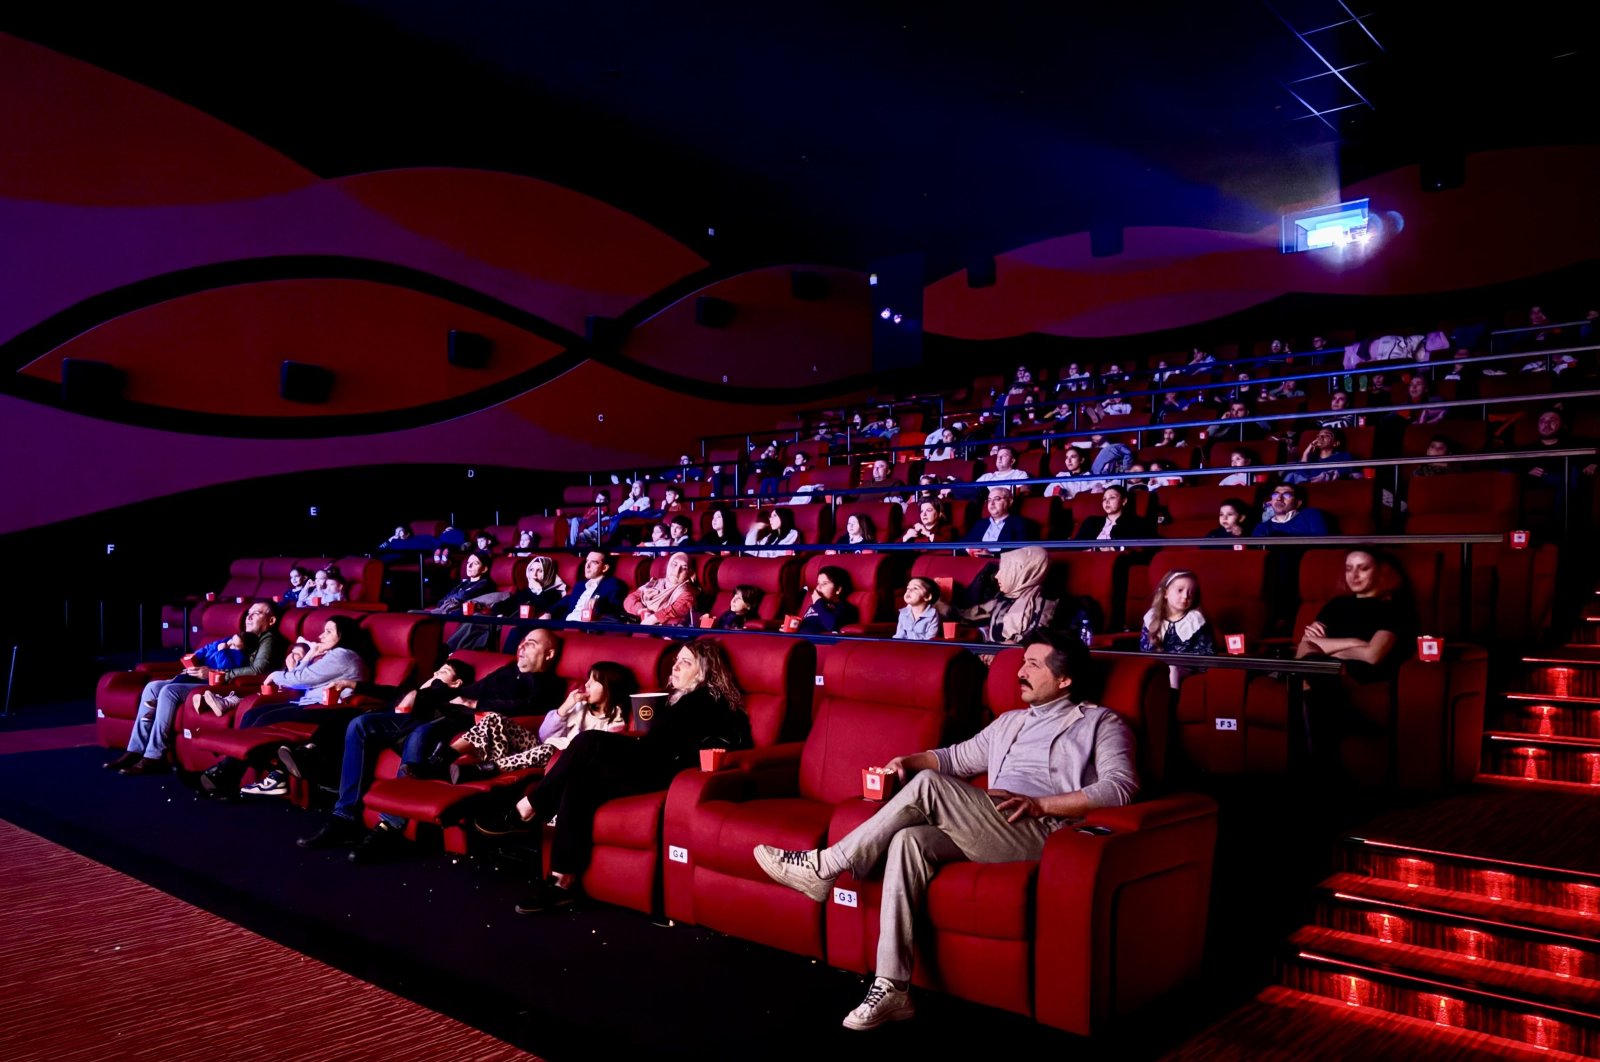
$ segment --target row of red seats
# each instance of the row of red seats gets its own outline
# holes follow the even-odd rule
[[[283,557],[238,559],[230,563],[228,577],[221,587],[206,598],[197,596],[175,604],[163,605],[160,611],[161,645],[165,648],[181,648],[187,633],[191,645],[202,644],[203,616],[213,603],[242,604],[261,599],[277,600],[289,588],[289,571],[298,566],[309,573],[335,565],[346,582],[344,605],[356,611],[383,611],[384,566],[372,558],[351,556],[338,559],[324,557],[302,558]],[[188,628],[185,632],[185,614],[188,618]]]
[[[818,649],[807,641],[734,635],[724,639],[751,716],[757,749],[733,755],[717,773],[686,772],[666,791],[611,801],[595,818],[595,854],[582,886],[600,900],[697,923],[855,969],[870,961],[876,924],[877,886],[840,880],[852,899],[817,908],[769,881],[750,855],[756,842],[809,848],[836,839],[874,808],[860,801],[860,769],[906,751],[958,740],[981,725],[980,712],[1018,708],[1015,678],[1020,652],[1002,653],[981,696],[982,672],[974,657],[954,647],[862,642]],[[1086,822],[1112,830],[1106,837],[1064,829],[1037,864],[947,867],[934,882],[928,909],[931,927],[916,977],[924,984],[1081,1033],[1175,986],[1199,967],[1204,934],[1217,808],[1207,797],[1155,797],[1131,807],[1095,812]],[[467,838],[459,823],[500,789],[528,780],[525,772],[462,786],[393,776],[399,760],[386,754],[367,802],[369,821],[381,810],[412,818],[411,833],[438,831],[446,848],[464,851]],[[1120,709],[1142,736],[1146,787],[1159,793],[1167,709],[1165,669],[1142,661],[1118,662],[1103,700]],[[600,658],[623,663],[644,689],[662,689],[674,646],[658,638],[564,632],[557,673],[574,683]],[[200,770],[220,754],[238,755],[294,736],[231,727],[259,698],[252,696],[220,721],[186,704],[177,755],[187,769]],[[440,622],[432,617],[377,615],[362,620],[380,648],[379,681],[421,677],[438,642]],[[505,655],[467,652],[482,672],[509,661]],[[1165,932],[1161,947],[1145,947],[1157,926]],[[297,618],[300,627],[319,622],[325,611]]]

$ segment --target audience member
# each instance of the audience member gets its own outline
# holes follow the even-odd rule
[[[1300,462],[1311,464],[1326,462],[1346,462],[1352,460],[1352,456],[1345,448],[1346,443],[1341,429],[1324,427],[1319,429],[1305,446],[1300,455]],[[1289,483],[1326,482],[1346,477],[1359,479],[1361,470],[1353,468],[1331,468],[1320,471],[1292,471],[1284,475],[1284,481]]]
[[[629,493],[617,507],[617,514],[632,513],[644,514],[651,512],[654,504],[648,493],[648,485],[644,479],[636,479],[630,484]]]
[[[700,540],[700,545],[705,546],[730,547],[740,544],[734,518],[731,511],[719,505],[710,511],[708,522],[709,530]]]
[[[1247,526],[1252,514],[1252,507],[1246,502],[1237,498],[1228,498],[1219,505],[1218,526],[1207,533],[1206,537],[1229,538],[1242,538],[1248,534]]]
[[[637,617],[641,624],[675,626],[694,625],[694,605],[701,591],[694,575],[693,562],[686,553],[676,552],[669,557],[665,575],[648,581],[627,596],[623,605],[625,613]]]
[[[1037,538],[1037,530],[1030,521],[1012,512],[1013,496],[1011,489],[1002,487],[991,487],[986,502],[986,516],[978,520],[968,530],[965,540],[971,542],[1000,543],[1030,541]]]
[[[1270,496],[1270,515],[1257,524],[1252,533],[1253,537],[1274,536],[1324,536],[1331,533],[1325,515],[1318,509],[1305,507],[1305,489],[1297,483],[1284,483],[1275,487]]]
[[[611,537],[616,525],[616,518],[610,510],[610,496],[608,491],[601,490],[596,492],[593,505],[580,516],[572,517],[569,522],[570,541],[575,545],[591,544],[602,545]]]
[[[517,913],[536,913],[567,907],[577,900],[577,882],[590,861],[594,813],[606,800],[665,788],[680,770],[698,766],[700,749],[715,745],[732,751],[752,745],[750,724],[725,651],[715,640],[701,639],[685,644],[677,654],[670,680],[672,694],[647,733],[638,738],[596,730],[581,732],[532,790],[507,815],[474,820],[474,828],[490,837],[526,832],[537,845],[545,823],[554,818],[556,823],[549,861],[551,880],[540,883],[534,895],[516,906]]]
[[[936,607],[941,597],[939,586],[933,580],[923,577],[913,577],[908,582],[903,593],[905,605],[899,612],[893,639],[926,641],[938,639],[941,634],[941,617]]]
[[[918,516],[916,521],[906,529],[902,541],[907,542],[924,542],[929,543],[950,542],[956,540],[956,529],[950,520],[946,503],[938,500],[923,500],[918,503],[917,511]]]
[[[877,528],[870,515],[863,513],[853,513],[848,516],[844,530],[836,540],[836,544],[860,545],[878,542]]]
[[[1016,453],[1011,447],[1003,445],[995,447],[993,454],[995,470],[983,473],[976,480],[980,483],[989,483],[1028,479],[1027,473],[1016,466]],[[1026,493],[1026,486],[1015,488]]]
[[[1070,500],[1080,493],[1094,489],[1098,482],[1087,478],[1087,469],[1083,450],[1075,446],[1068,446],[1062,456],[1063,470],[1056,475],[1057,481],[1047,485],[1044,492],[1046,496],[1058,496]]]
[[[829,849],[792,852],[761,844],[754,858],[771,878],[821,904],[829,897],[834,879],[847,870],[865,882],[884,866],[876,974],[864,1000],[843,1020],[846,1029],[865,1030],[914,1015],[909,989],[913,969],[912,946],[929,882],[939,865],[953,861],[1010,862],[1038,860],[1051,833],[1096,808],[1128,804],[1138,791],[1133,734],[1113,710],[1090,703],[1085,696],[1090,663],[1085,648],[1067,636],[1041,632],[1028,640],[1018,680],[1026,711],[1003,712],[973,739],[950,747],[895,757],[887,763],[904,785],[874,816]],[[967,784],[962,779],[988,773],[988,789]]]
[[[545,768],[557,752],[565,749],[578,734],[592,729],[618,733],[625,731],[630,697],[638,689],[632,673],[616,662],[600,661],[591,666],[586,682],[573,688],[561,704],[546,714],[537,729],[528,728],[496,712],[483,713],[470,728],[451,742],[451,748],[463,757],[449,767],[449,778],[452,784],[484,780],[504,771]]]
[[[758,536],[757,543],[765,548],[755,551],[752,556],[763,558],[776,558],[792,555],[792,551],[779,548],[802,543],[803,539],[795,524],[794,512],[789,508],[780,506],[773,509],[767,519],[766,529]]]
[[[1049,626],[1055,617],[1058,602],[1043,595],[1043,586],[1049,563],[1048,555],[1042,547],[1027,546],[1001,554],[994,575],[995,595],[964,610],[951,610],[960,620],[977,625],[984,641],[1000,644],[1019,644],[1025,636],[1037,628]]]
[[[1231,452],[1229,456],[1229,466],[1238,469],[1246,469],[1256,464],[1256,458],[1253,451],[1237,449]],[[1255,477],[1254,473],[1239,471],[1224,477],[1219,481],[1218,486],[1250,486],[1254,481]]]
[[[853,581],[847,570],[837,566],[829,565],[819,569],[811,600],[800,620],[799,633],[822,634],[833,633],[845,626],[859,622],[859,614],[854,604],[849,601],[849,596],[854,592]]]
[[[1140,631],[1140,651],[1210,656],[1217,652],[1211,626],[1201,611],[1200,588],[1197,576],[1192,571],[1176,569],[1165,574],[1155,589],[1150,606],[1144,616]],[[1184,678],[1196,669],[1174,665],[1169,668],[1170,686],[1175,690]]]
[[[559,600],[552,611],[553,618],[570,622],[587,622],[604,619],[620,619],[624,612],[623,605],[627,590],[622,581],[611,574],[613,566],[612,557],[603,551],[593,550],[585,556],[582,581]]]
[[[1087,517],[1080,525],[1074,536],[1074,540],[1103,540],[1136,539],[1154,537],[1154,529],[1133,513],[1128,503],[1128,494],[1125,488],[1114,484],[1106,487],[1102,494],[1102,505],[1103,515]]]
[[[492,562],[488,554],[473,551],[463,562],[462,579],[444,595],[430,611],[437,614],[454,614],[462,612],[465,603],[496,592],[496,587],[490,575]]]
[[[1424,457],[1441,457],[1454,456],[1458,451],[1454,441],[1447,436],[1437,435],[1431,438],[1427,444]],[[1440,462],[1416,466],[1412,468],[1414,476],[1430,476],[1450,474],[1462,467],[1455,464]]]
[[[729,608],[712,624],[715,630],[742,630],[746,628],[750,620],[757,618],[760,604],[765,595],[762,590],[752,585],[741,584],[735,588],[730,600]]]

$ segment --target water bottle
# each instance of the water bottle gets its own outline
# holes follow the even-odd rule
[[[1089,617],[1083,614],[1080,619],[1079,636],[1084,645],[1087,647],[1091,646],[1094,635]]]

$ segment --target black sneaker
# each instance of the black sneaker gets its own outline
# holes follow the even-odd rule
[[[285,744],[280,746],[277,752],[278,761],[289,775],[295,778],[309,781],[311,776],[310,760],[315,748],[314,744],[294,745]]]
[[[450,765],[449,772],[449,782],[454,785],[460,785],[468,782],[484,780],[495,776],[499,773],[497,768],[492,764],[458,762]]]
[[[503,811],[482,815],[474,818],[472,824],[473,829],[482,835],[494,837],[518,835],[535,831],[535,823],[529,820],[523,820],[514,806]]]
[[[548,882],[540,885],[532,895],[519,901],[514,907],[517,914],[542,914],[570,908],[579,902],[580,898],[576,889],[560,887]]]
[[[368,865],[386,861],[399,853],[404,844],[404,836],[402,832],[386,825],[381,824],[365,833],[351,850],[348,857],[352,863]]]
[[[361,840],[363,835],[357,823],[341,816],[334,815],[329,817],[322,827],[312,834],[301,838],[296,841],[297,846],[307,849],[327,849],[353,846]]]

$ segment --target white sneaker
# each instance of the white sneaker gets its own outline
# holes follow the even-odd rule
[[[243,796],[284,796],[288,794],[289,788],[286,772],[278,770],[273,770],[255,783],[241,788],[239,793]]]
[[[818,850],[800,851],[783,850],[769,845],[757,845],[752,852],[760,868],[773,880],[805,895],[819,904],[827,900],[834,878],[821,876],[819,871],[820,861]]]
[[[916,1012],[909,991],[895,988],[893,982],[883,977],[875,977],[863,1002],[851,1011],[843,1020],[843,1027],[858,1031],[865,1031],[890,1022],[911,1019]]]

